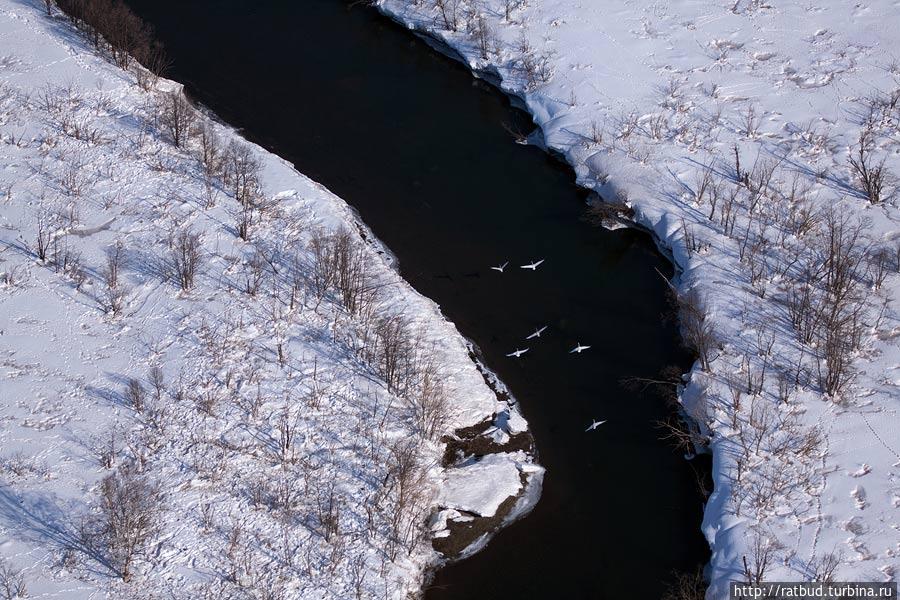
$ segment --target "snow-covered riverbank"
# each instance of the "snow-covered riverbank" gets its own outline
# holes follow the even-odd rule
[[[703,528],[713,550],[709,599],[727,598],[726,583],[734,578],[896,580],[900,574],[900,420],[898,416],[900,220],[896,189],[900,166],[900,74],[896,3],[766,3],[755,0],[683,2],[578,3],[571,0],[377,0],[378,9],[413,30],[437,40],[474,70],[518,99],[531,112],[547,146],[574,166],[579,183],[626,209],[635,222],[653,231],[680,269],[679,286],[686,340],[701,355],[682,400],[686,411],[701,428],[693,437],[708,441],[713,453],[715,489],[707,505]]]
[[[526,423],[513,404],[500,399],[471,356],[471,348],[433,302],[416,293],[393,269],[393,259],[344,202],[284,162],[184,104],[178,85],[162,80],[143,90],[135,76],[103,59],[57,10],[48,18],[42,2],[0,2],[0,529],[0,577],[25,583],[29,598],[243,598],[404,597],[419,590],[427,569],[439,559],[430,538],[446,539],[448,522],[494,519],[505,501],[507,520],[526,510],[539,494],[542,471],[530,453]],[[497,450],[481,463],[460,453],[445,457],[446,440],[465,427]],[[122,524],[142,542],[126,551],[110,527],[117,506],[148,519]]]

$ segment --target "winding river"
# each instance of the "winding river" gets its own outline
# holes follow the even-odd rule
[[[506,127],[528,131],[531,119],[511,107],[503,95],[374,10],[339,0],[129,0],[128,4],[155,27],[173,62],[170,76],[185,83],[192,96],[355,206],[365,221],[398,257],[403,274],[419,291],[436,300],[463,333],[479,345],[486,360],[521,402],[547,473],[542,499],[532,514],[503,531],[479,554],[439,570],[426,596],[430,599],[651,599],[660,598],[674,570],[691,571],[708,560],[708,550],[699,530],[703,504],[691,465],[662,441],[654,424],[671,410],[656,396],[628,391],[619,384],[624,376],[653,377],[668,364],[687,370],[691,359],[680,350],[675,327],[665,321],[665,284],[655,271],[672,272],[647,235],[633,230],[603,231],[583,220],[585,194],[575,186],[572,173],[538,149],[515,144]],[[534,328],[548,325],[546,333],[521,360],[506,357]],[[534,273],[517,267],[538,258],[547,261]],[[578,341],[593,347],[579,356],[568,352]],[[609,420],[594,432],[584,432],[593,418]],[[508,260],[511,267],[502,275],[488,268]]]

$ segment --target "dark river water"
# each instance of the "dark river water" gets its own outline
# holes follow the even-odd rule
[[[690,464],[663,442],[653,424],[669,410],[657,396],[626,391],[618,381],[624,376],[655,376],[666,364],[688,369],[691,360],[679,348],[676,329],[663,321],[665,285],[654,269],[672,272],[647,235],[632,231],[606,232],[583,222],[584,194],[574,185],[573,174],[538,149],[515,144],[503,124],[528,130],[530,118],[510,107],[505,97],[370,8],[352,8],[340,0],[128,0],[129,4],[155,27],[173,62],[169,76],[185,83],[192,96],[355,206],[365,221],[398,257],[403,275],[421,292],[437,301],[462,332],[478,344],[486,360],[522,403],[547,472],[542,499],[532,514],[497,535],[483,552],[439,571],[426,595],[430,599],[658,599],[673,570],[691,571],[708,560],[708,550],[699,530],[703,505]],[[536,326],[549,327],[521,360],[506,358]],[[546,259],[536,273],[516,268],[534,259]],[[578,341],[593,347],[579,356],[567,353]],[[609,422],[589,434],[584,429],[595,417]],[[509,259],[511,266],[502,276],[488,268]]]

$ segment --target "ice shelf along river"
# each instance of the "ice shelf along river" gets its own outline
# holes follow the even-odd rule
[[[129,5],[154,26],[173,63],[169,76],[186,84],[189,93],[252,139],[294,163],[298,169],[346,199],[396,255],[403,275],[416,289],[435,300],[463,334],[473,341],[520,402],[533,430],[541,462],[547,469],[542,499],[532,514],[498,534],[483,552],[440,570],[425,596],[431,599],[660,598],[674,570],[691,571],[708,560],[708,550],[699,530],[703,506],[692,465],[663,441],[654,423],[672,411],[658,396],[625,390],[619,381],[627,376],[654,377],[668,364],[687,370],[691,359],[680,350],[675,325],[666,320],[665,283],[655,270],[671,275],[671,268],[647,235],[632,230],[604,231],[584,221],[585,195],[574,185],[573,174],[537,148],[517,145],[506,128],[529,130],[530,118],[511,107],[503,95],[372,9],[339,0],[129,0]],[[537,326],[549,327],[522,359],[507,358]],[[581,355],[568,353],[577,342],[593,346]],[[536,273],[517,266],[545,258]],[[584,432],[593,419],[609,420],[594,432]],[[502,276],[488,267],[508,261],[511,265]]]

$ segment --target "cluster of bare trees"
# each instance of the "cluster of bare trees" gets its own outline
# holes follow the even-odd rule
[[[154,38],[152,28],[130,10],[128,6],[120,0],[55,0],[55,4],[67,15],[72,23],[84,32],[96,49],[100,51],[108,51],[117,65],[125,70],[131,66],[132,60],[136,60],[148,70],[152,76],[159,76],[165,68],[166,60],[161,46]],[[51,2],[45,0],[48,15],[51,11]]]
[[[226,147],[223,146],[212,125],[205,121],[197,127],[186,126],[185,135],[196,135],[198,142],[195,154],[202,171],[207,191],[207,207],[213,204],[216,186],[220,181],[239,204],[235,217],[235,228],[238,236],[247,241],[251,240],[251,229],[266,208],[260,182],[260,164],[249,145],[235,140]]]
[[[787,318],[801,343],[815,360],[816,379],[823,392],[832,397],[840,395],[852,377],[851,360],[863,342],[863,332],[872,325],[867,288],[878,288],[895,265],[892,249],[874,247],[865,237],[866,223],[833,206],[818,208],[812,198],[811,186],[797,172],[786,185],[780,178],[780,160],[758,158],[749,170],[742,165],[740,153],[735,146],[731,180],[719,180],[711,166],[703,170],[695,185],[694,198],[698,206],[708,205],[708,220],[717,224],[720,232],[734,240],[752,290],[762,299],[770,293],[773,281],[778,281],[774,296],[786,307]],[[688,328],[686,342],[700,353],[705,337],[701,327]],[[693,228],[684,235],[689,254],[703,244],[702,235]],[[686,303],[681,312],[688,315],[687,323],[699,324],[700,320],[691,314],[703,315]]]
[[[347,229],[341,228],[337,232],[329,233],[318,231],[313,234],[309,247],[312,255],[311,282],[316,298],[320,300],[331,294],[351,316],[363,318],[366,322],[371,318],[379,296],[380,286],[371,271],[370,261],[361,242]]]
[[[818,358],[817,365],[818,382],[824,393],[830,396],[840,395],[852,377],[851,363],[855,350],[860,349],[867,324],[867,297],[864,284],[870,271],[870,252],[863,238],[865,224],[833,209],[825,211],[819,228],[815,234],[809,237],[811,243],[797,261],[796,279],[792,283],[784,300],[790,321],[801,344],[815,344]]]

